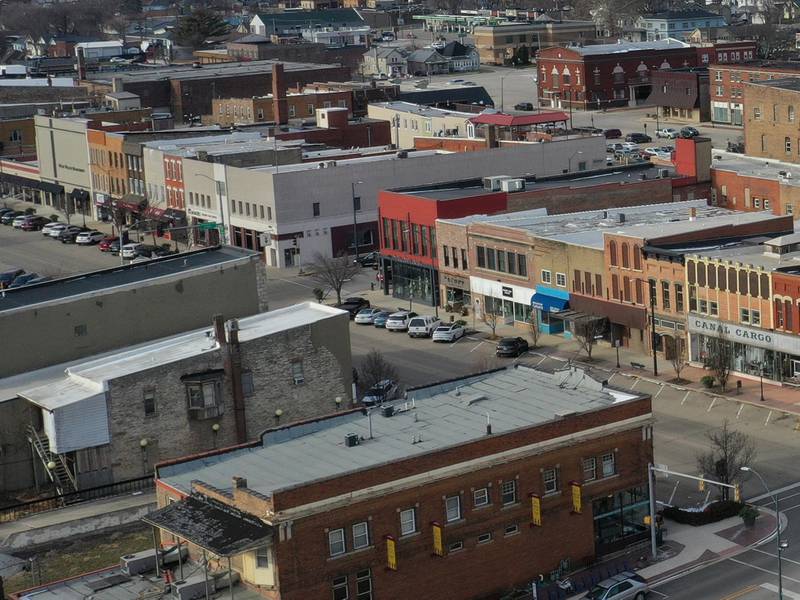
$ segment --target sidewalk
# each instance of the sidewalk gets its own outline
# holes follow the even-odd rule
[[[705,394],[712,398],[725,399],[800,416],[800,390],[790,386],[782,386],[764,380],[764,402],[760,400],[760,381],[732,375],[728,382],[728,391],[724,394],[717,388],[708,391],[700,382],[701,377],[710,374],[706,369],[686,365],[681,373],[681,378],[687,381],[674,384],[675,374],[671,362],[659,357],[658,364],[659,375],[655,378],[652,373],[652,356],[620,348],[619,355],[620,369],[616,367],[616,349],[606,342],[600,342],[594,348],[591,362],[587,362],[585,354],[579,353],[577,342],[558,335],[540,334],[536,353],[590,367],[658,383],[666,383],[680,389]],[[370,300],[372,305],[389,309],[408,308],[408,302],[385,295],[376,283],[376,289],[356,292],[350,289],[349,294],[356,293]],[[530,341],[530,335],[527,329],[498,323],[495,333],[497,337],[522,337]],[[448,313],[439,307],[438,316],[444,321],[463,319],[469,328],[473,328],[473,315],[463,317],[459,314]],[[478,336],[489,338],[492,330],[480,320],[475,320],[474,330]],[[412,310],[421,314],[434,314],[434,308],[426,305],[414,304]],[[742,381],[741,394],[736,394],[736,380]],[[631,367],[631,363],[646,365],[645,370]]]

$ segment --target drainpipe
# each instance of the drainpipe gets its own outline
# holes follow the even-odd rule
[[[228,334],[229,335],[225,358],[225,371],[231,382],[233,398],[237,443],[243,443],[247,441],[247,430],[245,408],[243,389],[240,347],[238,335],[239,328],[237,319],[231,319],[229,322]]]

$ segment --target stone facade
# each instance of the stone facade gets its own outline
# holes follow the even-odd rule
[[[772,85],[770,81],[757,84],[751,83],[744,86],[744,131],[745,151],[748,156],[772,159],[794,163],[800,162],[800,140],[797,123],[800,118],[800,82],[794,82],[793,89],[788,89]]]

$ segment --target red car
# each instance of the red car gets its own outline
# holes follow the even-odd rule
[[[113,242],[117,241],[119,238],[116,236],[107,236],[99,242],[98,247],[101,252],[109,252],[113,249],[111,247]]]

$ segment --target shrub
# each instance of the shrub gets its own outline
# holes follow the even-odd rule
[[[703,386],[709,389],[713,387],[714,385],[715,380],[713,376],[707,375],[702,377],[700,381]]]
[[[703,511],[688,511],[672,506],[663,508],[663,516],[678,523],[699,526],[717,522],[724,519],[735,516],[740,515],[745,505],[740,502],[727,500],[710,503]]]

